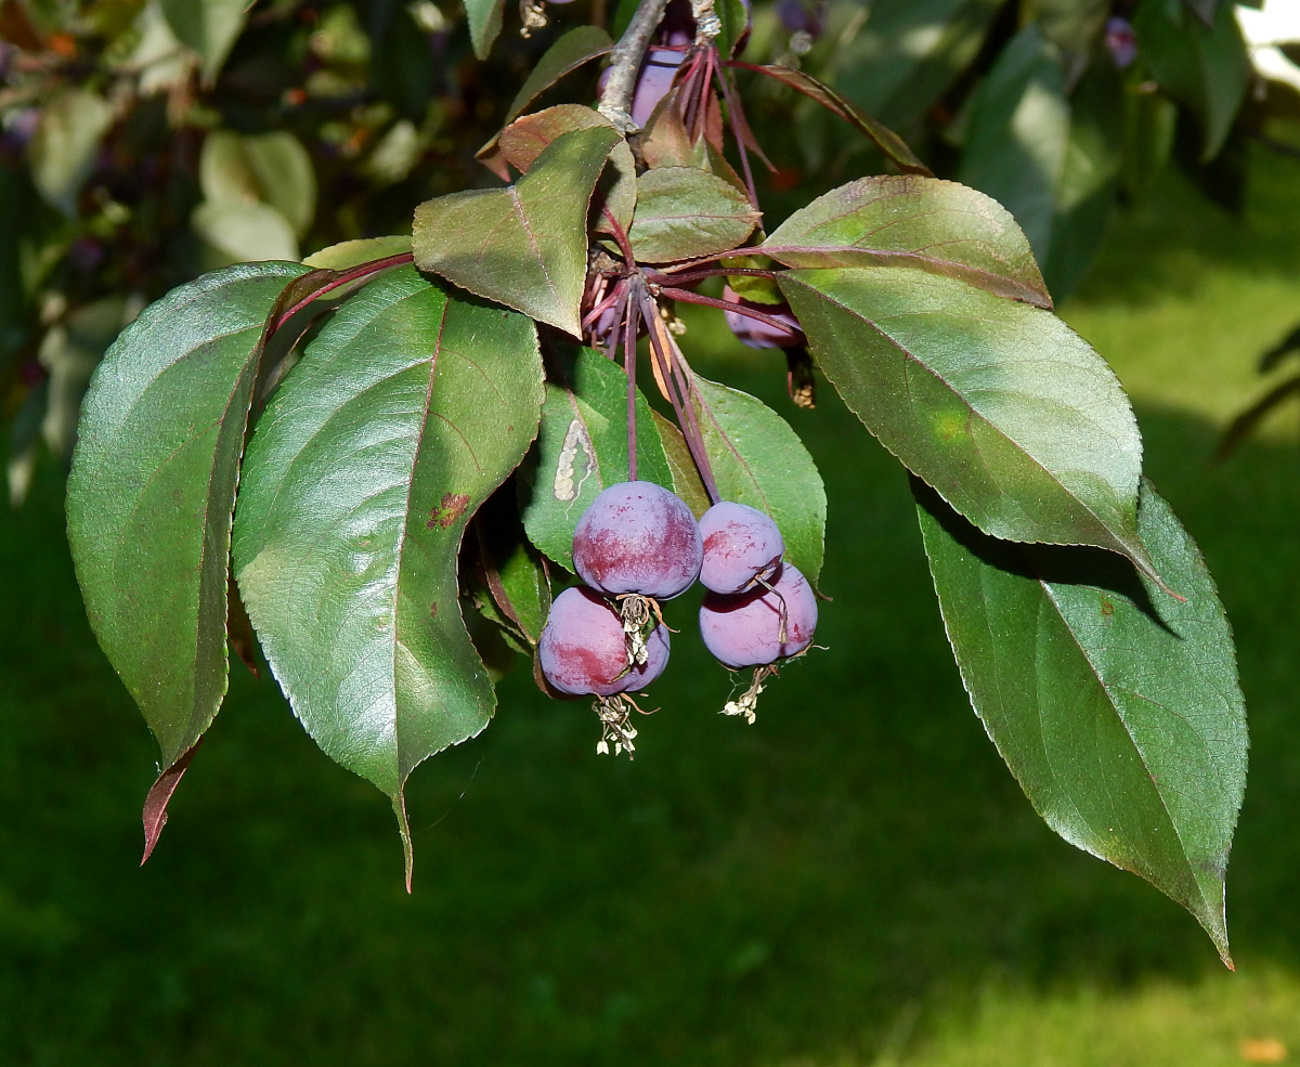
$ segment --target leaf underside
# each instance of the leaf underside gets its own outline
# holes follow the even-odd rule
[[[542,397],[542,370],[533,324],[515,313],[450,297],[409,267],[390,273],[347,301],[312,343],[269,407],[250,443],[235,526],[234,557],[239,588],[269,664],[305,729],[329,756],[390,794],[405,833],[402,793],[406,777],[425,757],[482,731],[494,709],[494,690],[462,622],[456,568],[462,534],[477,509],[518,464],[536,433]]]
[[[1200,553],[1163,500],[1144,482],[1138,528],[1161,572],[1188,595],[1185,603],[1166,597],[1113,555],[1092,549],[1013,544],[984,536],[944,504],[932,490],[913,480],[921,526],[944,621],[966,689],[991,739],[1040,815],[1067,842],[1143,877],[1189,910],[1207,931],[1227,965],[1231,965],[1224,913],[1224,878],[1231,840],[1244,790],[1248,741],[1230,629]]]

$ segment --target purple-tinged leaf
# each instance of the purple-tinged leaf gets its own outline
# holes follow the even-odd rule
[[[760,247],[765,254],[789,267],[910,266],[959,279],[995,294],[1050,309],[1051,301],[1027,240],[1007,209],[979,191],[957,183],[914,175],[868,177],[837,188],[794,213],[774,231]]]
[[[627,233],[639,262],[662,263],[700,258],[728,251],[741,245],[759,223],[761,216],[743,192],[722,178],[703,170],[689,167],[668,167],[645,171],[637,181],[637,203],[632,227]]]
[[[940,492],[946,501],[991,536],[1017,541],[1094,545],[1125,554],[1148,575],[1162,581],[1135,528],[1142,442],[1129,403],[1111,369],[1089,345],[1049,311],[999,298],[957,280],[917,269],[877,267],[786,271],[777,278],[807,336],[814,360],[857,416],[903,464]]]
[[[611,127],[597,127],[561,135],[539,155],[526,176],[507,189],[462,191],[421,203],[415,214],[413,246],[416,267],[439,274],[464,289],[578,336],[580,331],[579,309],[587,270],[587,210],[595,184],[611,150],[624,139]]]

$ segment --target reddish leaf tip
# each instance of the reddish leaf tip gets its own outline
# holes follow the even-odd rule
[[[150,857],[166,824],[168,816],[166,809],[169,801],[202,741],[202,737],[169,766],[162,771],[146,795],[142,815],[145,843],[140,866],[144,865]]]

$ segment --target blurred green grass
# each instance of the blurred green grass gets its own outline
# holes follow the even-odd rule
[[[1148,886],[1061,843],[1033,814],[973,717],[942,634],[903,473],[828,393],[813,414],[788,407],[779,357],[720,348],[701,368],[772,402],[804,437],[826,476],[830,506],[821,651],[789,671],[765,695],[754,727],[717,716],[730,682],[690,637],[691,604],[671,603],[668,620],[683,631],[632,763],[595,756],[596,722],[583,705],[548,703],[520,670],[502,682],[497,720],[481,738],[434,758],[413,777],[409,801],[416,841],[415,895],[402,892],[400,849],[385,798],[317,753],[272,687],[235,667],[230,700],[173,801],[171,821],[150,864],[139,870],[139,805],[153,776],[153,743],[88,632],[63,544],[59,478],[47,472],[26,509],[0,517],[0,806],[0,1064],[400,1064],[1033,1065],[1242,1063],[1240,1042],[1271,1037],[1300,1056],[1300,923],[1293,910],[1300,862],[1300,734],[1296,722],[1300,474],[1291,413],[1224,466],[1206,466],[1224,417],[1259,390],[1251,359],[1300,319],[1300,220],[1293,205],[1300,167],[1264,157],[1243,226],[1178,188],[1116,230],[1092,282],[1065,314],[1112,361],[1134,397],[1147,442],[1147,469],[1204,549],[1235,626],[1253,737],[1251,779],[1229,876],[1229,919],[1239,971],[1228,975],[1193,921]],[[718,331],[694,326],[688,352],[713,348]]]

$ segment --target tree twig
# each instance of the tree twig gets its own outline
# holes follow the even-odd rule
[[[630,113],[638,72],[653,35],[662,19],[668,0],[640,0],[637,10],[620,40],[612,52],[608,78],[597,110],[625,135],[640,131]]]

